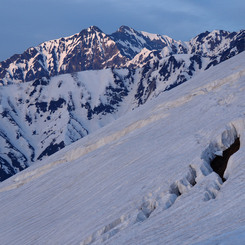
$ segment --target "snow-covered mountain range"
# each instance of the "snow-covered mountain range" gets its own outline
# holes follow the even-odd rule
[[[155,55],[162,59],[177,54],[182,54],[197,55],[203,57],[208,57],[211,59],[205,68],[211,65],[214,65],[231,57],[244,50],[244,45],[245,31],[235,32],[220,31],[206,32],[199,35],[188,42],[176,41],[169,37],[164,35],[151,34],[146,32],[140,32],[125,26],[120,27],[115,33],[108,35],[102,32],[98,27],[92,26],[72,36],[49,41],[42,43],[38,46],[27,49],[23,54],[17,54],[6,60],[0,63],[0,80],[1,84],[18,83],[18,82],[29,81],[44,77],[51,77],[61,74],[77,72],[85,70],[94,70],[106,68],[123,67],[130,65],[126,62],[131,61],[137,54],[139,57],[132,63],[137,67],[138,63],[134,62],[139,59],[143,63],[147,62],[150,58],[146,56],[146,50],[151,51],[161,51],[153,54],[147,53],[149,55]],[[198,64],[200,65],[200,58],[198,58]]]
[[[217,244],[222,245],[245,244],[245,166],[245,51],[217,65],[197,74],[187,82],[160,94],[143,105],[127,112],[127,106],[132,104],[121,100],[125,110],[119,118],[48,157],[0,183],[0,245],[59,244],[73,244],[88,245],[105,244],[120,245],[127,244],[210,245]],[[94,106],[98,105],[101,92],[109,84],[113,84],[115,77],[125,78],[125,86],[131,83],[127,70],[115,69],[107,69],[94,73],[90,71],[79,73],[75,77],[64,75],[47,80],[43,79],[28,83],[3,87],[5,94],[10,87],[13,95],[20,98],[27,93],[29,97],[28,107],[30,128],[34,129],[34,120],[43,120],[35,129],[38,135],[44,122],[50,127],[50,131],[46,130],[46,135],[54,133],[54,129],[66,131],[67,119],[81,134],[86,133],[79,124],[78,101],[73,99],[83,86],[89,91],[94,82],[99,79],[101,86],[90,96]],[[22,103],[17,106],[5,98],[3,104],[9,105],[13,104],[12,115],[14,121],[26,109]],[[104,122],[103,114],[92,113],[92,117],[101,117],[101,120],[88,120],[89,127],[95,127],[99,121]],[[59,98],[60,90],[68,92]],[[48,110],[50,117],[56,115],[55,119],[46,118]],[[85,91],[80,101],[87,96]],[[43,97],[43,102],[39,101],[39,96]],[[19,120],[23,130],[27,130]],[[73,139],[66,134],[68,141]],[[117,114],[110,113],[110,118]],[[127,97],[135,100],[135,96]],[[86,80],[87,75],[91,83]],[[41,144],[41,140],[34,141]]]
[[[192,77],[242,52],[245,48],[245,31],[236,32],[216,31],[202,33],[188,42],[176,41],[167,36],[140,32],[125,26],[120,27],[115,33],[108,35],[102,32],[99,28],[93,26],[75,35],[46,42],[27,50],[23,54],[15,55],[0,64],[0,77],[2,86],[0,88],[0,113],[1,117],[0,132],[0,165],[0,181],[1,181],[24,169],[33,163],[46,157],[95,131],[150,100],[171,89],[187,81]]]

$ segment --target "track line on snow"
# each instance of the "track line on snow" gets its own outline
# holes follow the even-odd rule
[[[207,84],[192,91],[188,94],[181,97],[173,101],[166,102],[163,104],[158,106],[155,110],[156,111],[158,111],[160,109],[167,109],[167,110],[181,106],[187,103],[193,99],[195,97],[200,95],[204,95],[210,92],[210,91],[214,91],[218,89],[222,86],[226,84],[231,84],[236,82],[243,76],[245,76],[245,70],[243,70],[236,73],[221,79],[218,79]]]
[[[1,188],[0,191],[1,192],[12,190],[18,188],[23,185],[45,174],[50,171],[56,166],[60,164],[64,164],[65,163],[74,161],[89,153],[98,149],[106,145],[118,140],[123,137],[133,132],[159,120],[164,118],[168,116],[168,114],[162,114],[154,114],[147,119],[139,120],[129,125],[125,128],[108,136],[104,137],[92,144],[72,150],[64,155],[62,159],[52,162],[34,170],[24,171],[20,173],[17,177],[14,177],[14,184]]]

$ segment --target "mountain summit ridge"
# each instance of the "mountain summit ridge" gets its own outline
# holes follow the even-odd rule
[[[32,47],[28,49],[21,54],[17,54],[4,61],[0,62],[0,84],[4,84],[24,82],[30,81],[42,77],[50,77],[63,74],[88,70],[101,69],[115,67],[119,68],[127,66],[126,63],[131,60],[145,48],[151,51],[156,50],[160,52],[163,48],[171,50],[170,54],[198,54],[204,56],[214,57],[218,48],[221,54],[227,52],[222,59],[223,60],[236,54],[244,50],[243,43],[245,36],[244,30],[236,33],[232,33],[223,31],[216,31],[216,38],[209,36],[214,32],[208,33],[203,33],[192,39],[188,42],[177,41],[165,35],[153,34],[141,31],[137,31],[132,28],[126,26],[122,26],[114,33],[107,35],[96,26],[92,26],[74,35],[44,42],[40,44],[36,47]],[[205,47],[204,43],[208,45],[208,51]]]

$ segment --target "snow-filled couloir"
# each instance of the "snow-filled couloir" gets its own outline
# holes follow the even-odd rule
[[[244,147],[245,137],[245,53],[244,52],[218,65],[200,73],[185,83],[171,90],[159,94],[157,98],[130,112],[91,134],[38,163],[0,183],[0,244],[79,244],[83,245],[93,244],[200,244],[241,244],[245,244],[245,190],[244,186],[245,172],[245,151]],[[224,155],[239,140],[239,146],[230,155],[224,172],[220,176],[212,166],[212,162],[215,157]]]

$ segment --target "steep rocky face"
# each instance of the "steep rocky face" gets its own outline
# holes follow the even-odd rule
[[[156,34],[152,34],[145,32],[140,31],[142,32],[137,31],[132,28],[125,26],[121,26],[116,32],[110,35],[111,38],[116,42],[118,47],[123,55],[131,59],[145,48],[149,50],[161,50],[165,47],[167,47],[172,50],[173,50],[174,53],[186,53],[187,49],[186,44],[180,41],[178,42],[168,36]]]
[[[68,73],[80,71],[85,70],[96,70],[105,68],[110,67],[118,67],[125,63],[126,58],[121,55],[119,50],[116,44],[110,37],[105,34],[99,29],[96,27],[91,27],[86,30],[84,30],[79,34],[80,38],[79,44],[75,47],[74,51],[65,57],[63,63],[63,73]]]
[[[14,82],[24,82],[43,77],[51,77],[56,75],[81,71],[86,70],[92,70],[101,69],[109,67],[118,67],[125,63],[127,59],[123,56],[121,54],[115,42],[107,35],[102,32],[99,28],[93,26],[85,30],[84,30],[77,34],[66,38],[62,38],[45,42],[36,47],[26,50],[23,54],[15,55],[5,61],[0,63],[0,84],[6,84]]]
[[[131,67],[135,67],[135,62],[140,61],[138,64],[142,67],[137,69],[140,78],[139,83],[137,87],[137,94],[134,96],[137,100],[138,105],[144,104],[148,100],[157,96],[162,92],[170,90],[179,85],[187,81],[196,74],[201,71],[205,69],[210,60],[209,58],[205,58],[198,55],[184,54],[172,55],[165,57],[163,53],[156,51],[145,51],[135,57],[135,59],[128,65]]]
[[[213,61],[210,65],[215,65],[230,58],[239,53],[243,52],[245,49],[245,31],[243,30],[236,32],[232,32],[215,30],[211,32],[206,32],[199,35],[191,40],[188,45],[189,47],[189,53],[194,54],[194,53],[202,56],[211,58]]]

